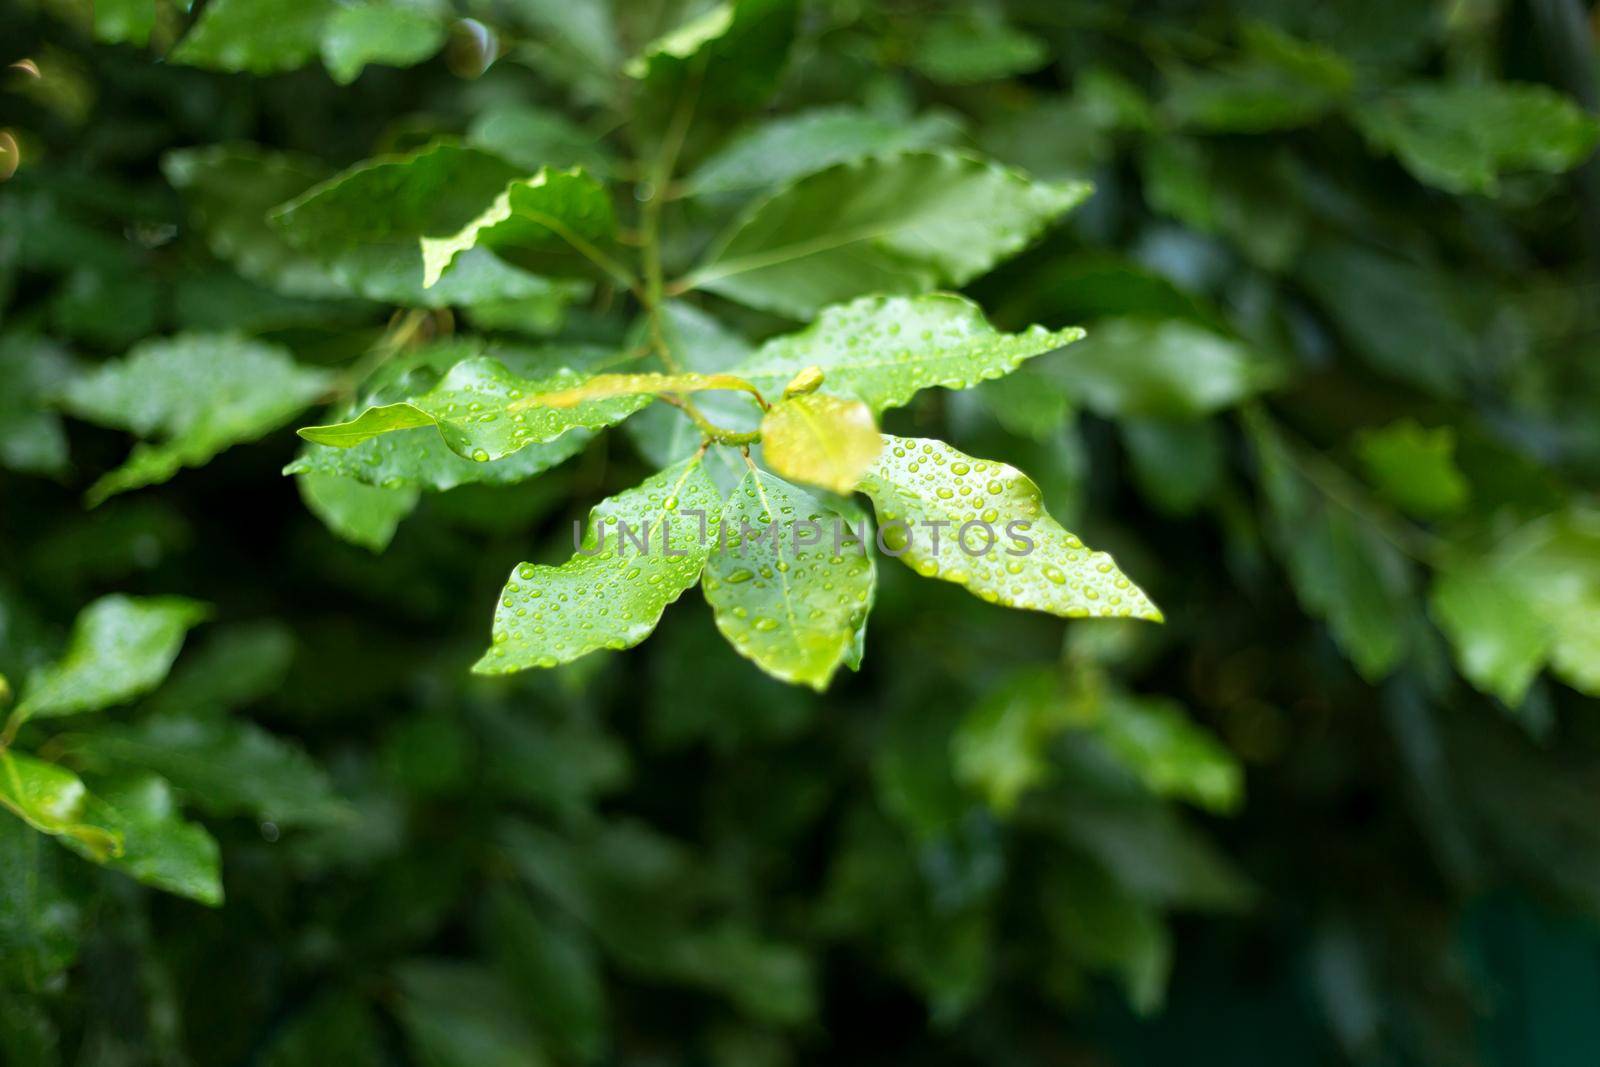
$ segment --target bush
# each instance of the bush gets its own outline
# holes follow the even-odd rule
[[[1600,695],[1600,377],[1591,319],[1600,230],[1593,40],[1577,4],[758,0],[367,0],[22,0],[0,13],[7,69],[0,170],[0,703],[0,987],[0,1051],[6,1064],[920,1064],[1190,1061],[1408,1063],[1544,1062],[1509,1036],[1533,1028],[1572,1056],[1595,1041],[1586,1011],[1538,1015],[1507,954],[1557,976],[1600,909],[1599,743],[1588,698]]]

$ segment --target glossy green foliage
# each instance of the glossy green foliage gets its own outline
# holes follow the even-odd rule
[[[0,16],[0,736],[0,1061],[10,1067],[225,1065],[753,1067],[1190,1062],[1491,1067],[1594,1061],[1592,919],[1600,914],[1600,780],[1597,360],[1594,36],[1576,2],[898,0],[18,0]]]

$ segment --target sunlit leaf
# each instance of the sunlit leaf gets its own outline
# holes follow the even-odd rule
[[[782,477],[846,494],[852,493],[884,446],[869,408],[861,402],[828,395],[810,394],[786,399],[770,407],[761,424],[763,458]]]

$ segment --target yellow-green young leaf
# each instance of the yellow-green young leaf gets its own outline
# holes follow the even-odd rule
[[[1069,617],[1119,617],[1160,621],[1163,616],[1143,591],[1123,575],[1109,555],[1091,550],[1046,513],[1038,487],[1022,473],[1006,464],[972,458],[940,441],[882,435],[885,448],[860,485],[873,501],[879,521],[879,545],[922,575],[960,584],[987,601]]]
[[[1404,419],[1378,430],[1364,432],[1358,439],[1358,454],[1369,479],[1392,504],[1419,518],[1435,518],[1457,513],[1466,505],[1469,495],[1469,486],[1454,461],[1455,433],[1449,426],[1426,430],[1413,419]]]
[[[426,288],[421,238],[454,235],[478,216],[522,173],[499,157],[448,142],[437,142],[409,154],[376,157],[358,164],[310,188],[269,215],[269,220],[290,246],[314,259],[331,277],[349,291],[374,300],[413,306],[441,307],[503,302],[548,296],[553,283],[505,263],[483,248],[463,252],[443,283]]]
[[[220,873],[220,850],[214,838],[201,826],[183,819],[169,784],[154,774],[130,773],[99,780],[86,805],[96,821],[115,829],[122,841],[121,853],[106,860],[98,860],[79,836],[65,835],[61,839],[66,846],[123,873],[142,883],[216,908],[224,901]]]
[[[613,207],[604,187],[581,168],[562,170],[544,167],[536,175],[511,182],[486,209],[449,236],[421,238],[425,288],[434,286],[463,253],[481,246],[503,257],[546,273],[587,273],[591,266],[582,256],[610,243],[616,228]]]
[[[634,488],[602,502],[593,510],[579,553],[560,566],[521,563],[509,578],[494,617],[492,646],[473,668],[476,673],[501,674],[565,663],[598,649],[622,649],[638,644],[652,632],[667,606],[698,580],[717,534],[723,500],[698,456],[662,470]]]
[[[1531,84],[1459,83],[1418,83],[1385,92],[1353,112],[1358,126],[1372,146],[1390,152],[1420,181],[1451,192],[1496,195],[1503,174],[1524,170],[1562,172],[1582,162],[1593,150],[1600,135],[1600,124],[1569,98],[1545,86]]]
[[[174,597],[137,598],[111,594],[92,603],[80,612],[62,659],[35,674],[15,712],[22,720],[71,715],[123,703],[151,690],[165,678],[188,630],[206,618],[209,609],[195,601]]]
[[[804,394],[774,404],[761,421],[762,455],[769,466],[783,477],[823,487],[845,495],[852,492],[884,446],[869,408],[861,402],[828,395]]]
[[[862,523],[852,523],[808,492],[763,472],[750,471],[727,500],[718,541],[707,562],[702,583],[718,627],[735,649],[773,677],[824,691],[840,664],[849,662],[871,603],[876,574],[863,542],[850,547],[851,529],[862,535]]]
[[[1028,359],[1064,347],[1084,337],[1077,327],[1052,332],[1036,326],[1015,334],[1004,334],[990,325],[977,305],[958,295],[938,293],[912,297],[867,297],[823,310],[811,327],[770,340],[734,370],[771,395],[806,367],[816,366],[824,372],[820,391],[859,399],[875,413],[906,404],[920,389],[938,387],[961,390],[1010,373]]]
[[[321,52],[324,64],[334,81],[344,85],[355,81],[366,65],[409,66],[423,61],[438,51],[445,39],[445,22],[430,13],[396,3],[369,3],[340,7],[329,17],[321,32]]]
[[[1023,249],[1052,222],[1089,196],[1089,185],[1034,182],[1015,170],[953,153],[909,152],[898,155],[842,164],[809,176],[755,205],[701,266],[689,275],[686,283],[759,308],[804,319],[825,306],[874,292],[908,294],[964,284]]]
[[[146,341],[119,361],[108,363],[68,384],[62,395],[62,406],[79,417],[159,441],[137,445],[126,464],[97,481],[86,494],[92,505],[122,491],[165,481],[182,468],[202,465],[231,445],[252,441],[277,428],[331,387],[333,376],[325,370],[300,366],[280,347],[232,334],[184,334],[171,338]]]
[[[111,828],[95,825],[88,811],[90,797],[87,789],[76,774],[64,767],[6,750],[0,750],[0,803],[36,830],[54,836],[69,836],[76,839],[89,858],[102,862],[121,854],[122,836]]]
[[[747,392],[760,399],[760,392],[753,384],[738,376],[727,374],[678,373],[674,374],[637,373],[633,374],[601,374],[570,388],[531,395],[511,405],[510,411],[530,410],[542,407],[555,408],[571,408],[589,401],[622,397],[653,397],[665,394],[681,394],[715,390]]]
[[[1432,592],[1432,611],[1455,649],[1460,670],[1470,682],[1515,707],[1521,703],[1534,676],[1547,664],[1559,679],[1588,695],[1600,695],[1600,512],[1576,509],[1539,519],[1520,528],[1483,557],[1458,559],[1443,569]]]
[[[495,358],[477,357],[456,364],[429,391],[405,401],[370,407],[352,419],[341,423],[301,428],[299,436],[316,444],[348,449],[385,434],[434,426],[447,446],[458,455],[482,463],[507,457],[530,445],[551,441],[575,429],[598,429],[621,421],[650,402],[650,395],[629,395],[582,402],[570,407],[525,406],[518,403],[536,394],[571,389],[586,380],[583,375],[564,369],[540,381],[519,378]]]
[[[380,553],[388,546],[403,519],[415,509],[420,497],[420,491],[414,487],[385,488],[366,484],[353,478],[329,474],[302,474],[296,478],[301,497],[308,509],[320,519],[329,530],[342,539]]]

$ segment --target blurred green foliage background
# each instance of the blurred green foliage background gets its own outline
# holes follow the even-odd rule
[[[110,712],[24,726],[16,744],[110,788],[132,766],[220,841],[226,903],[214,910],[87,863],[8,815],[0,819],[0,1062],[10,1065],[991,1064],[1586,1064],[1600,1059],[1600,717],[1600,272],[1595,15],[1577,0],[996,0],[992,2],[592,0],[209,0],[6,0],[0,11],[0,561],[0,672],[16,687],[60,655],[76,612],[103,594],[184,595],[212,605],[162,685]],[[1040,241],[965,288],[1001,328],[1086,326],[1089,339],[968,392],[926,391],[884,426],[1011,462],[1038,480],[1052,515],[1116,558],[1164,609],[1166,625],[1057,619],[1001,609],[884,564],[863,667],[820,696],[767,679],[728,648],[691,592],[642,647],[503,680],[471,677],[500,585],[519,559],[565,557],[572,520],[649,470],[631,437],[613,433],[533,481],[428,492],[342,541],[337,508],[283,469],[301,446],[285,427],[148,488],[87,507],[84,493],[128,454],[127,434],[62,414],[62,389],[145,339],[183,333],[265,339],[342,382],[396,332],[623,344],[626,293],[562,284],[518,300],[441,307],[328,279],[285,250],[264,216],[334,170],[453,136],[522,168],[581,164],[613,183],[627,225],[641,199],[665,196],[666,255],[682,268],[749,199],[831,163],[939,144],[1048,178],[1094,182],[1095,195]],[[664,101],[616,94],[626,60],[662,34],[732,13],[763,25],[698,112],[673,186],[646,189],[630,146],[660,134]],[[693,295],[746,342],[794,327],[779,316]]]

